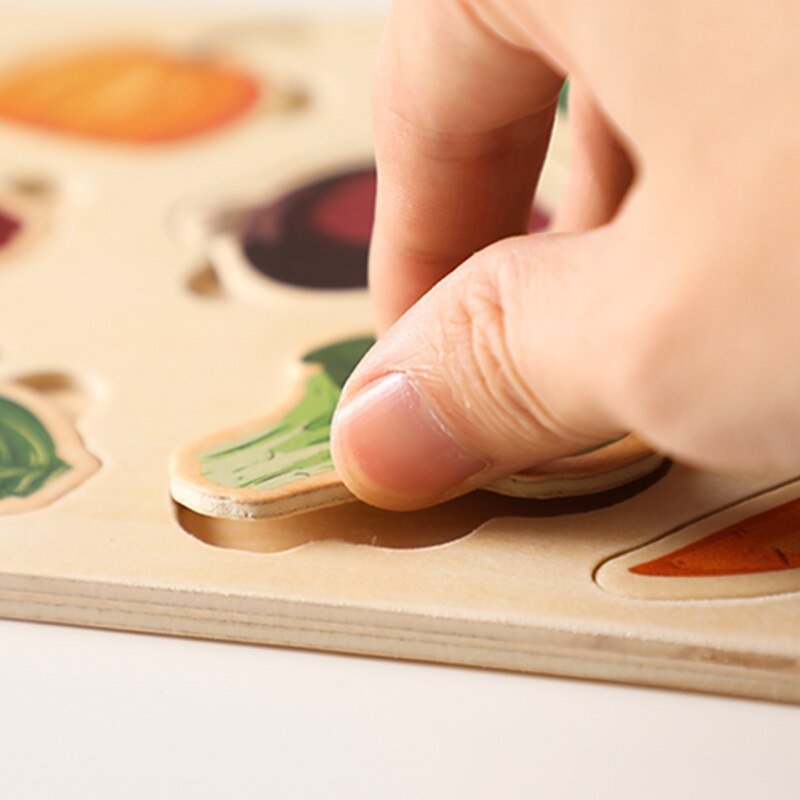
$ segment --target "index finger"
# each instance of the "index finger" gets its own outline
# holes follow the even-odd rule
[[[535,186],[545,157],[562,77],[535,51],[508,41],[482,18],[488,4],[476,8],[459,0],[396,0],[378,59],[374,87],[375,142],[378,177],[376,212],[370,255],[370,282],[379,328],[386,328],[440,279],[476,251],[501,238],[526,232]]]

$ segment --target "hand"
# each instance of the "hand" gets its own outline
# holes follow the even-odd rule
[[[396,0],[379,57],[374,86],[375,128],[379,184],[369,277],[382,337],[350,378],[334,422],[332,446],[337,467],[349,487],[366,502],[392,509],[414,509],[438,502],[506,475],[632,431],[675,458],[707,467],[730,469],[800,466],[800,46],[800,5],[794,0],[755,3],[700,0],[643,4],[637,0],[591,3],[574,0]],[[571,180],[552,233],[523,235],[564,75],[571,75],[569,118],[573,153]]]

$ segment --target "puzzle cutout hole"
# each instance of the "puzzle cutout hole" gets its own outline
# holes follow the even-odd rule
[[[11,383],[33,391],[47,399],[68,419],[72,422],[76,422],[93,403],[93,399],[89,390],[83,383],[69,374],[57,371],[45,371],[13,376]]]
[[[206,517],[176,504],[176,517],[182,528],[205,543],[218,547],[262,553],[275,553],[293,549],[310,542],[332,540],[391,549],[420,549],[444,544],[462,538],[490,519],[500,516],[520,516],[525,514],[525,501],[493,497],[485,493],[474,493],[433,508],[415,512],[400,513],[381,510],[358,502],[266,520],[231,520]]]
[[[17,175],[10,178],[6,181],[8,188],[18,195],[34,200],[43,201],[48,201],[56,195],[57,191],[55,182],[41,175],[31,174],[25,175]]]
[[[186,287],[191,294],[206,299],[219,300],[227,297],[228,295],[220,281],[217,272],[211,264],[207,264],[194,270],[186,281]]]
[[[491,520],[501,518],[533,518],[585,513],[623,502],[648,488],[665,474],[669,467],[666,463],[654,473],[618,489],[579,497],[538,500],[507,497],[488,492],[478,491],[431,508],[413,512],[394,512],[381,510],[358,502],[278,518],[259,520],[235,520],[207,517],[175,503],[175,518],[184,531],[211,546],[266,554],[287,551],[311,542],[332,540],[391,549],[421,549],[441,545],[461,539]]]

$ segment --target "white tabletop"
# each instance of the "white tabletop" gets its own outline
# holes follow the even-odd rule
[[[193,798],[370,798],[648,798],[798,798],[796,748],[800,738],[800,710],[788,706],[548,678],[264,648],[0,621],[0,798],[14,800],[33,798]],[[384,9],[386,0],[299,0],[280,2],[236,0],[225,7],[273,8]],[[174,7],[215,6],[222,2],[169,0]],[[143,6],[133,0],[118,0],[113,4]],[[164,7],[163,0],[143,4]]]
[[[0,764],[0,798],[35,798],[335,798],[648,798],[798,798],[795,754],[800,735],[800,710],[787,706],[574,681],[275,649],[0,621]]]

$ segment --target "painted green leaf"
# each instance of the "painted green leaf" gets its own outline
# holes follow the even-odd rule
[[[45,427],[28,409],[7,397],[0,396],[0,500],[7,497],[27,497],[39,490],[49,479],[71,467],[58,457],[54,441]]]
[[[306,353],[302,363],[317,364],[321,370],[308,377],[302,399],[282,417],[244,436],[198,453],[203,476],[220,485],[237,488],[274,489],[302,478],[326,473],[333,469],[329,446],[330,424],[344,383],[356,365],[374,342],[373,337],[359,337],[338,342]]]

